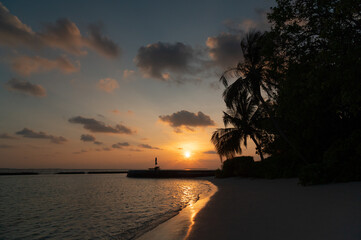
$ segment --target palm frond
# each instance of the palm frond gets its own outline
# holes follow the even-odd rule
[[[242,139],[243,141],[243,134],[236,128],[226,128],[222,129],[217,129],[213,134],[211,140],[215,147],[217,152],[222,160],[222,157],[231,158],[233,158],[237,153],[240,154],[242,153],[241,144]]]

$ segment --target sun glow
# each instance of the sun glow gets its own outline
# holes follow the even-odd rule
[[[187,150],[184,154],[185,158],[189,158],[191,155],[192,154],[188,151]]]

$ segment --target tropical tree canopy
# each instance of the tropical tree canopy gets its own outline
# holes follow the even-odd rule
[[[229,111],[225,115],[226,123],[231,123],[235,128],[218,130],[211,137],[221,155],[232,157],[236,153],[241,153],[240,146],[236,144],[247,136],[256,138],[263,151],[271,155],[267,166],[274,164],[272,169],[278,169],[278,176],[299,176],[304,184],[309,184],[336,181],[361,180],[361,32],[361,0],[336,0],[320,1],[298,0],[276,0],[277,5],[272,8],[268,16],[272,29],[264,33],[253,31],[246,35],[240,44],[244,57],[237,66],[225,71],[220,79],[226,87],[223,97]],[[252,117],[240,107],[245,91],[251,99],[245,100],[261,113],[261,117]],[[269,127],[269,122],[273,123],[274,129]],[[229,85],[231,79],[236,79]]]

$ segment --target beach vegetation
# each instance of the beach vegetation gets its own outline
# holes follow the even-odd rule
[[[232,158],[237,154],[242,154],[242,144],[246,147],[248,138],[252,139],[260,156],[262,160],[264,159],[262,151],[261,141],[263,137],[263,130],[257,125],[262,117],[262,109],[258,103],[258,101],[251,97],[246,89],[241,89],[238,93],[237,100],[232,100],[232,103],[227,104],[228,110],[223,113],[223,121],[226,128],[218,128],[213,134],[211,140],[215,146],[218,153],[221,158],[224,156],[228,158]],[[232,127],[228,127],[228,125],[232,125]]]
[[[278,0],[267,16],[272,29],[263,33],[252,31],[244,37],[240,45],[243,52],[243,58],[237,66],[225,71],[220,80],[225,86],[223,97],[228,110],[241,101],[240,95],[247,93],[259,110],[259,116],[247,124],[257,129],[257,141],[263,154],[270,156],[252,164],[251,171],[253,177],[275,178],[280,177],[299,177],[301,183],[305,185],[361,180],[361,63],[361,2],[357,0],[343,0],[321,1],[295,0],[290,1]],[[212,135],[212,140],[215,144],[232,146],[235,150],[241,143],[237,138],[230,138],[226,141],[215,142]],[[232,115],[242,119],[244,114],[236,108]],[[236,154],[226,155],[223,151],[219,151],[219,155],[236,158]],[[228,150],[217,145],[215,149]],[[237,79],[229,85],[231,78]],[[244,126],[236,125],[242,130]],[[226,164],[227,160],[223,164],[223,169]]]

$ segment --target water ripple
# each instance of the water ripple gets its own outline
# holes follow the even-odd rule
[[[56,239],[131,239],[136,233],[173,215],[192,201],[197,201],[200,194],[207,194],[210,190],[210,184],[207,180],[155,179],[130,179],[122,175],[100,175],[47,175],[25,176],[2,176],[0,183],[0,239],[43,239],[47,238]]]

